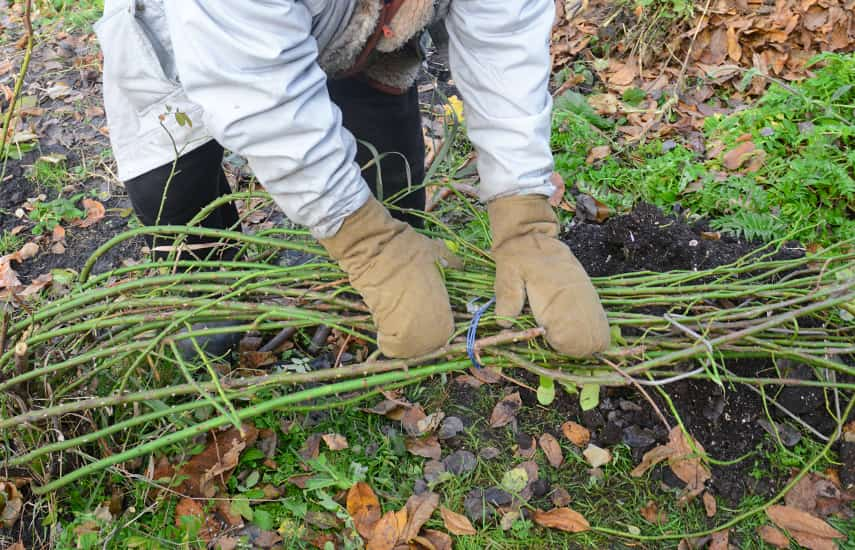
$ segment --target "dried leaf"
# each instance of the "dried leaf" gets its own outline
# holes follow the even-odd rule
[[[563,454],[561,450],[560,445],[556,438],[550,434],[546,433],[539,438],[539,443],[545,454],[549,462],[554,468],[558,468],[563,464],[564,460]]]
[[[202,505],[199,501],[185,497],[180,500],[176,506],[175,511],[175,525],[181,528],[186,520],[182,518],[189,517],[197,518],[202,526],[198,533],[199,537],[206,542],[209,542],[215,538],[220,530],[220,524],[218,520],[212,516],[205,513]]]
[[[346,508],[353,521],[358,533],[365,539],[370,538],[375,525],[381,516],[381,512],[379,500],[369,485],[364,482],[358,482],[350,488],[347,495],[346,502]]]
[[[462,515],[454,512],[445,507],[441,507],[440,512],[445,528],[452,534],[460,536],[467,535],[475,535],[477,532],[469,520],[469,519]]]
[[[539,510],[533,511],[533,520],[538,524],[545,527],[558,529],[564,531],[575,533],[587,531],[590,527],[588,521],[579,513],[567,507],[556,508],[546,512]]]
[[[318,458],[320,450],[320,444],[322,440],[321,436],[318,434],[313,434],[307,438],[302,448],[298,452],[299,456],[305,461],[309,461]]]
[[[586,159],[586,164],[591,165],[598,161],[608,158],[611,153],[611,149],[609,145],[603,145],[594,147],[590,150]]]
[[[718,531],[712,534],[710,545],[708,546],[708,550],[728,550],[729,546],[729,529],[724,529],[726,530]]]
[[[240,353],[239,360],[240,367],[245,369],[254,370],[267,366],[275,364],[279,357],[273,352],[252,351],[245,351]]]
[[[366,550],[393,550],[396,545],[398,538],[398,519],[394,511],[389,511],[380,518],[376,523],[369,537],[366,541]]]
[[[726,153],[723,158],[723,163],[726,168],[730,170],[737,170],[749,159],[754,152],[756,148],[755,144],[749,140],[741,143]]]
[[[552,492],[551,497],[551,501],[555,507],[566,507],[572,502],[572,498],[568,491],[562,487],[558,487]]]
[[[432,548],[425,545],[421,545],[430,550],[452,550],[453,542],[449,535],[440,531],[429,529],[425,529],[422,536],[418,539],[425,539],[428,543],[432,545]]]
[[[14,259],[20,262],[28,260],[36,256],[39,252],[40,248],[36,243],[32,242],[28,242],[21,247],[14,255]]]
[[[759,537],[768,544],[780,549],[786,549],[790,547],[790,541],[786,535],[782,531],[771,525],[764,525],[757,529]]]
[[[331,451],[337,451],[346,449],[349,447],[347,439],[342,435],[334,433],[325,434],[321,437]]]
[[[773,505],[766,509],[767,516],[779,527],[790,532],[795,531],[806,534],[828,539],[843,538],[842,534],[820,518],[808,513],[789,506],[779,505]]]
[[[521,397],[517,391],[501,399],[494,408],[491,415],[490,424],[492,428],[502,427],[509,424],[514,420],[522,405]]]
[[[703,465],[701,458],[697,456],[685,433],[680,426],[675,426],[669,435],[669,442],[667,446],[674,451],[668,458],[669,466],[677,477],[687,484],[686,490],[689,495],[698,495],[705,487],[705,483],[711,478],[711,474],[707,467]],[[704,453],[703,447],[695,440],[694,445],[700,454]]]
[[[23,507],[23,498],[15,484],[9,481],[0,481],[0,504],[2,504],[2,508],[0,508],[0,526],[9,529],[18,521]]]
[[[26,297],[37,294],[43,289],[52,283],[53,277],[51,273],[45,273],[40,275],[35,279],[24,289],[18,295],[22,297]]]
[[[739,39],[737,35],[736,28],[730,25],[727,30],[727,44],[728,54],[732,60],[738,63],[742,57],[742,49],[739,43]]]
[[[663,524],[667,522],[667,517],[665,513],[659,510],[656,502],[650,499],[645,506],[640,509],[640,513],[644,519],[653,524]]]
[[[441,447],[437,436],[435,434],[420,438],[412,437],[406,439],[405,444],[408,451],[413,455],[438,460],[441,458]]]
[[[562,432],[566,438],[570,440],[574,445],[580,448],[587,446],[590,441],[590,431],[582,425],[572,421],[567,421],[562,426]]]
[[[405,508],[407,512],[407,522],[400,534],[400,541],[406,543],[410,541],[416,537],[423,526],[430,518],[438,506],[439,502],[439,495],[432,492],[427,492],[417,495],[413,495],[409,497],[406,503]]]
[[[224,432],[213,432],[209,434],[205,449],[199,454],[192,457],[177,473],[185,478],[177,492],[198,498],[212,498],[238,465],[240,454],[245,448],[254,444],[257,437],[257,429],[250,424],[244,424],[241,430],[232,428]]]
[[[645,453],[641,463],[631,471],[631,477],[641,477],[652,467],[668,458],[674,454],[674,449],[667,446],[658,446]]]
[[[715,516],[717,512],[717,504],[714,496],[708,492],[704,492],[702,499],[703,503],[706,513],[707,517],[711,518]]]
[[[611,452],[591,444],[589,444],[587,448],[583,451],[583,455],[589,464],[594,468],[598,468],[611,462],[612,458]]]
[[[74,225],[83,228],[90,227],[105,217],[105,207],[101,202],[91,199],[83,199],[82,204],[86,212],[86,216],[85,219],[75,222]]]
[[[401,420],[402,426],[408,435],[415,437],[421,435],[424,433],[419,431],[419,422],[427,418],[427,417],[421,405],[416,404],[405,411]]]

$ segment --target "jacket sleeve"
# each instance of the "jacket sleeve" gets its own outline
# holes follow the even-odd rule
[[[345,218],[369,200],[370,192],[355,161],[356,144],[354,137],[342,126],[340,110],[329,99],[325,75],[317,63],[317,45],[311,34],[311,15],[302,4],[289,0],[264,0],[236,3],[232,0],[173,0],[165,2],[179,76],[187,96],[204,108],[203,121],[215,139],[225,147],[246,157],[257,177],[292,221],[308,226],[317,238],[333,236]]]
[[[488,201],[500,196],[520,194],[552,194],[554,187],[550,182],[553,165],[550,143],[552,100],[548,88],[551,65],[549,46],[555,11],[552,0],[453,0],[447,22],[451,70],[456,84],[463,94],[466,124],[470,140],[477,149],[482,199]]]

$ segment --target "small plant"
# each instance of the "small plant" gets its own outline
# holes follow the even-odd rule
[[[85,195],[81,193],[67,199],[60,197],[50,201],[34,203],[32,211],[29,214],[29,219],[36,224],[31,231],[36,236],[53,231],[56,226],[63,222],[70,222],[84,217],[85,213],[76,206],[77,202]]]
[[[48,155],[40,158],[34,163],[29,172],[29,179],[39,186],[59,192],[65,186],[68,181],[68,172],[65,157],[60,155]]]
[[[4,256],[15,252],[21,248],[25,241],[20,235],[15,235],[8,231],[4,231],[0,237],[0,256]]]

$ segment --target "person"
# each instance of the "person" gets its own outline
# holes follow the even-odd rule
[[[552,348],[569,355],[585,356],[609,346],[608,322],[594,287],[579,262],[558,238],[559,225],[547,198],[555,191],[550,143],[551,114],[549,41],[555,6],[551,0],[272,0],[249,2],[226,0],[105,0],[105,13],[95,27],[103,52],[103,91],[114,156],[134,209],[144,224],[184,224],[217,197],[230,192],[222,167],[224,147],[245,157],[256,176],[290,220],[306,226],[344,270],[372,312],[380,349],[387,357],[410,358],[442,347],[454,332],[453,317],[440,266],[451,261],[447,248],[415,231],[420,217],[405,214],[425,207],[425,191],[417,191],[424,177],[424,147],[415,79],[421,63],[420,40],[426,28],[444,23],[453,78],[464,99],[467,134],[477,152],[481,199],[487,203],[496,267],[496,313],[507,327],[528,301]],[[218,229],[238,226],[234,205],[219,206],[201,225]],[[371,185],[381,180],[385,197],[402,192],[398,220],[372,195]],[[372,158],[371,147],[385,154],[378,179],[375,165],[363,175],[358,168]]]

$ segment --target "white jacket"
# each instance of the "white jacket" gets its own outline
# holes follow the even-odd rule
[[[355,138],[342,127],[340,110],[329,100],[325,76],[316,59],[348,21],[356,0],[105,0],[105,14],[95,27],[104,53],[104,96],[113,149],[122,181],[130,179],[164,164],[212,139],[247,158],[255,174],[290,219],[310,228],[318,239],[334,235],[344,218],[364,204],[370,193],[355,162]],[[550,71],[549,38],[555,10],[551,0],[453,0],[446,24],[450,38],[450,60],[453,77],[464,98],[467,132],[478,153],[482,200],[513,194],[552,194],[551,175],[553,164],[549,143],[552,102],[547,87]],[[181,126],[173,115],[161,116],[171,110],[184,112],[194,124]]]

